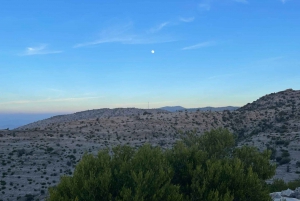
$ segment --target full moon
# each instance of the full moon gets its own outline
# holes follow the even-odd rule
[[[156,52],[153,50],[151,50],[151,53],[154,54]]]

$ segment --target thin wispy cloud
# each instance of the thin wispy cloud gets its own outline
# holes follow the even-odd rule
[[[75,48],[83,47],[87,46],[91,46],[100,44],[109,43],[117,43],[115,42],[124,43],[129,42],[133,40],[133,37],[126,36],[120,37],[116,37],[110,36],[112,37],[107,36],[107,37],[99,39],[100,40],[96,40],[91,42],[80,43],[73,46]]]
[[[160,24],[159,25],[152,28],[147,32],[151,33],[155,33],[158,32],[168,25],[170,23],[168,22],[164,22]]]
[[[216,45],[216,42],[214,41],[207,41],[205,42],[199,43],[195,45],[189,46],[182,48],[182,50],[188,50],[197,49],[205,47],[208,47]]]
[[[195,17],[186,18],[180,17],[179,19],[180,21],[188,23],[194,21]]]
[[[208,79],[211,79],[209,80],[213,79],[217,79],[230,77],[234,75],[235,74],[220,74],[222,75],[217,75],[209,77]]]
[[[287,1],[288,0],[280,0],[284,5]]]
[[[235,2],[247,4],[250,3],[246,0],[234,0]]]
[[[204,3],[202,3],[198,4],[198,9],[201,11],[210,11],[211,7],[210,3],[208,2]]]
[[[133,44],[131,45],[138,44],[150,44],[167,43],[176,41],[178,40],[174,38],[169,36],[154,36],[156,37],[148,36],[138,36],[129,41],[125,41],[121,44]]]
[[[210,11],[212,7],[215,4],[219,4],[217,3],[222,1],[221,0],[217,1],[219,0],[202,0],[198,5],[198,11],[204,12],[205,11]],[[248,0],[230,0],[238,3],[248,4],[249,3]],[[280,0],[283,1],[288,1],[286,0]]]
[[[120,25],[113,28],[108,28],[103,30],[100,35],[99,39],[89,42],[80,43],[73,46],[73,48],[77,48],[82,47],[97,45],[107,43],[111,43],[132,44],[148,44],[163,43],[175,41],[176,40],[172,37],[154,34],[155,33],[167,26],[168,22],[164,22],[154,29],[155,28],[149,29],[153,31],[149,31],[145,33],[135,34],[137,33],[132,33],[133,25],[132,23],[128,24],[124,26]]]
[[[107,43],[114,43],[129,44],[127,45],[134,44],[151,44],[164,43],[173,42],[177,40],[171,37],[160,37],[134,36],[129,37],[123,36],[125,37],[116,38],[112,38],[102,39],[90,42],[77,44],[72,47],[76,48],[90,46],[102,44]]]
[[[133,27],[134,23],[131,21],[130,21],[126,23],[112,25],[106,28],[101,31],[100,36],[113,35],[120,35],[126,33],[128,33]]]
[[[89,42],[80,43],[73,46],[75,48],[87,46],[91,46],[101,44],[108,43],[112,43],[117,42],[121,43],[132,40],[132,39],[134,36],[133,35],[129,33],[130,29],[133,27],[133,23],[131,22],[128,23],[120,25],[112,26],[102,30],[100,34],[99,39]]]
[[[44,44],[36,47],[27,47],[25,51],[21,54],[19,55],[24,56],[39,55],[52,54],[56,54],[61,53],[63,52],[59,50],[52,51],[54,50],[49,50],[47,49],[47,45]]]
[[[0,105],[13,104],[25,104],[36,103],[40,103],[57,102],[69,102],[85,100],[92,99],[101,98],[99,97],[74,97],[76,98],[72,97],[74,98],[67,98],[53,99],[49,99],[33,100],[24,100],[12,101],[4,102],[0,102]]]

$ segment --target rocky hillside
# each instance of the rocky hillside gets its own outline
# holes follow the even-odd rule
[[[27,125],[16,128],[15,130],[19,130],[30,129],[40,128],[50,126],[57,123],[62,123],[75,121],[92,119],[101,118],[107,118],[119,116],[121,117],[128,116],[132,116],[142,114],[146,114],[150,112],[153,114],[168,113],[170,113],[168,111],[157,109],[153,109],[149,110],[145,109],[129,108],[118,108],[114,109],[104,108],[103,109],[87,110],[88,111],[77,112],[73,114],[55,116],[47,119],[31,123]]]
[[[282,178],[287,181],[298,178],[300,173],[300,91],[291,89],[267,95],[234,111],[224,110],[226,111],[206,112],[201,111],[191,112],[187,111],[171,112],[160,110],[148,110],[132,108],[102,109],[85,111],[67,115],[60,115],[24,126],[17,129],[0,131],[0,152],[1,164],[0,168],[2,185],[1,196],[2,200],[25,200],[26,194],[40,200],[44,200],[48,187],[57,184],[61,175],[72,173],[76,164],[85,152],[96,154],[100,149],[111,148],[117,145],[129,145],[135,147],[139,147],[146,143],[166,149],[172,146],[174,142],[180,138],[181,133],[192,130],[199,134],[214,128],[223,127],[227,128],[239,137],[239,145],[248,145],[255,146],[262,150],[268,148],[273,150],[272,158],[278,166],[275,178]]]
[[[283,133],[298,132],[300,129],[299,121],[300,117],[300,91],[289,89],[287,90],[266,95],[253,102],[246,105],[234,111],[225,110],[220,112],[221,111],[195,111],[197,112],[181,111],[172,113],[164,110],[156,109],[144,109],[128,108],[106,109],[90,110],[67,115],[56,116],[48,119],[36,122],[18,128],[15,130],[34,129],[41,129],[54,126],[58,124],[83,120],[94,120],[103,118],[129,117],[134,121],[144,117],[145,114],[151,114],[151,118],[147,119],[151,125],[154,119],[158,120],[157,124],[164,122],[168,123],[178,130],[188,131],[189,130],[195,130],[202,132],[212,128],[221,127],[227,128],[239,136],[239,138],[244,138],[250,135],[262,133]],[[144,124],[147,128],[147,123]]]
[[[231,111],[236,110],[240,107],[229,106],[223,107],[210,107],[194,108],[185,108],[181,106],[165,106],[167,107],[158,108],[160,109],[172,112],[185,111],[191,112],[200,111],[222,111],[227,110]]]
[[[279,109],[279,108],[287,110],[294,110],[297,108],[295,107],[300,107],[300,90],[287,89],[287,90],[276,93],[273,93],[266,95],[251,103],[249,103],[242,107],[237,110],[242,111],[249,111],[258,110],[275,109]]]
[[[230,128],[237,134],[241,137],[262,133],[287,133],[296,132],[300,131],[300,90],[295,90],[289,89],[277,93],[273,93],[262,97],[255,101],[244,106],[233,112],[227,112],[223,117],[226,123],[224,126]]]

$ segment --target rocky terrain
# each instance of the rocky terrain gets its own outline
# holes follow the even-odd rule
[[[181,106],[164,106],[166,107],[157,108],[159,109],[166,110],[172,112],[185,111],[187,110],[188,112],[201,111],[222,111],[226,110],[233,111],[239,108],[239,107],[230,106],[224,107],[211,107],[195,108],[185,108]]]
[[[220,127],[227,128],[237,135],[238,145],[253,145],[262,150],[268,148],[273,150],[272,161],[278,164],[277,172],[274,178],[282,178],[287,181],[299,178],[300,154],[300,91],[290,89],[267,95],[234,111],[229,110],[210,112],[197,111],[191,112],[187,111],[173,112],[157,109],[147,109],[125,108],[92,110],[66,115],[57,116],[20,127],[13,130],[0,130],[0,200],[28,200],[34,197],[34,200],[44,200],[47,194],[47,187],[58,184],[60,176],[72,174],[75,166],[85,152],[96,154],[99,149],[110,148],[114,146],[126,144],[135,147],[142,146],[145,142],[167,149],[186,132],[193,131],[199,134],[212,129]]]
[[[300,195],[300,187],[299,187],[294,190],[289,189],[281,191],[282,192],[274,192],[270,194],[271,197],[273,201],[299,201]]]

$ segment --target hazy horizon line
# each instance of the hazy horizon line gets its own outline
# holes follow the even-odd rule
[[[148,109],[147,107],[143,108],[135,107],[105,107],[101,108],[93,109],[89,109],[74,111],[64,111],[50,112],[44,111],[46,112],[36,112],[30,111],[32,112],[26,112],[22,111],[20,112],[16,112],[0,111],[0,115],[42,115],[47,114],[52,115],[50,114],[56,115],[60,115],[69,114],[86,111],[92,110],[109,109],[117,109],[121,108],[126,109],[132,108],[139,109]],[[155,108],[148,108],[151,109],[158,109],[166,107],[182,107],[186,109],[205,108],[210,107],[214,108],[231,107],[243,107],[241,106],[234,106],[230,105],[224,106],[212,106],[194,107],[186,107],[179,105],[172,106],[166,105],[168,106],[164,106]]]

